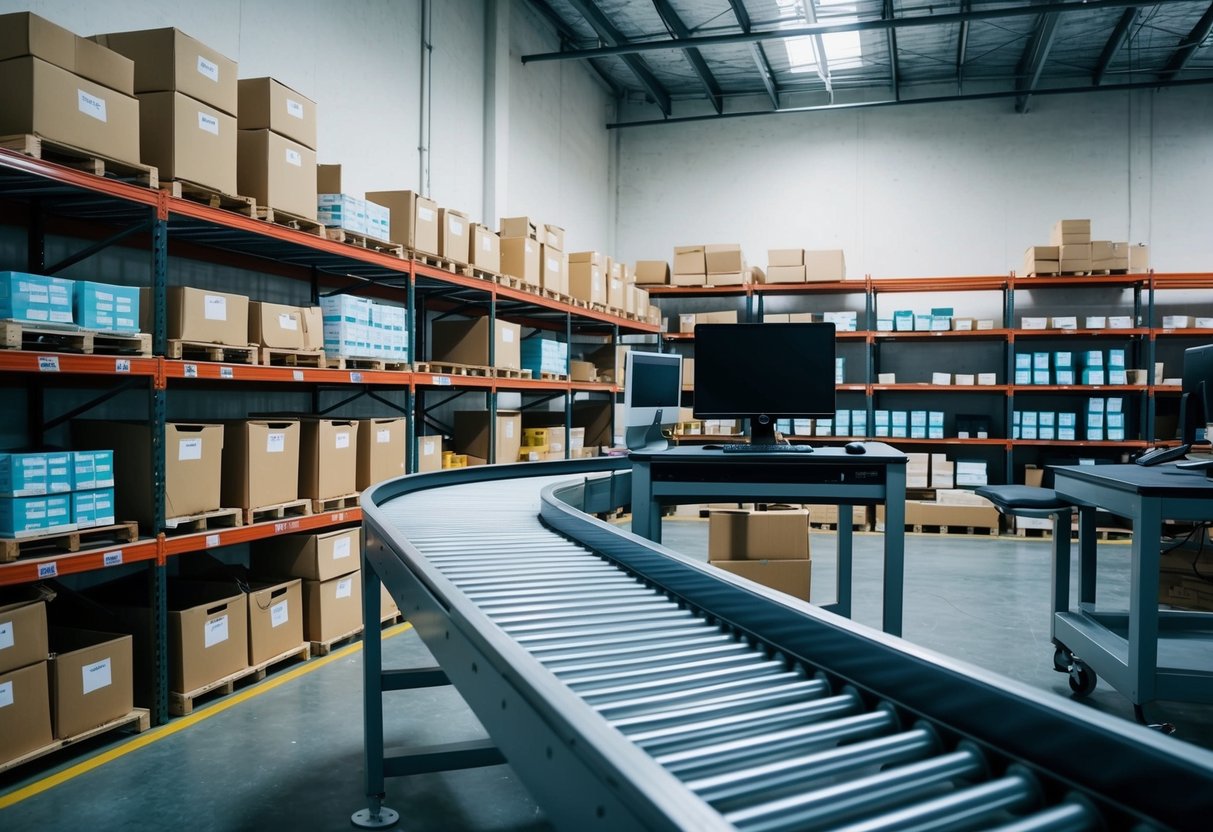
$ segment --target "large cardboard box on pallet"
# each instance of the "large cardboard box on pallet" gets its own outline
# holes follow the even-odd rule
[[[569,255],[569,267],[568,294],[577,299],[587,302],[605,304],[608,298],[608,291],[603,260],[599,252],[577,252]]]
[[[316,151],[267,129],[257,130],[239,130],[237,142],[237,187],[240,194],[255,198],[259,205],[294,214],[313,221],[317,219]]]
[[[324,580],[304,580],[302,588],[305,634],[307,640],[314,642],[330,642],[357,631],[362,625],[362,572],[356,571]]]
[[[171,422],[166,424],[164,437],[165,459],[164,501],[166,518],[187,517],[221,508],[221,473],[224,455],[225,433],[223,425]],[[117,519],[138,521],[145,534],[155,532],[153,492],[150,480],[152,443],[149,425],[145,422],[124,422],[81,420],[73,423],[72,429],[75,446],[82,449],[94,448],[113,449],[116,510]]]
[[[391,241],[403,245],[411,251],[437,256],[439,249],[439,227],[437,202],[408,190],[366,192],[366,200],[385,207],[390,210]]]
[[[633,271],[635,285],[665,285],[670,283],[670,265],[667,261],[643,260],[636,262]]]
[[[304,349],[305,342],[302,310],[297,307],[252,301],[249,305],[249,320],[248,339],[251,344],[280,349]]]
[[[169,339],[238,346],[249,346],[249,300],[246,296],[181,286],[167,287],[167,335]],[[152,332],[153,314],[150,291],[144,287],[140,292],[140,326],[143,332]]]
[[[250,666],[260,665],[297,648],[303,644],[304,615],[301,580],[295,578],[271,583],[251,583],[246,594],[248,617],[248,662]]]
[[[439,208],[439,255],[443,258],[461,264],[468,264],[470,260],[469,256],[471,229],[471,223],[467,214],[451,209]]]
[[[75,37],[75,71],[77,75],[100,84],[125,95],[134,95],[134,61],[88,38]]]
[[[711,565],[723,570],[800,599],[808,601],[811,588],[811,559],[791,559],[787,560],[761,559],[759,560],[738,560],[710,561]]]
[[[222,471],[222,499],[224,505],[252,509],[292,502],[299,498],[300,426],[299,421],[274,419],[225,422]]]
[[[317,119],[315,102],[273,78],[263,77],[238,80],[238,125],[241,130],[269,129],[308,148],[315,150],[317,145]]]
[[[528,237],[504,237],[500,237],[500,271],[504,274],[515,278],[533,286],[541,286],[541,255],[540,244],[535,240]]]
[[[356,421],[329,419],[303,419],[300,426],[300,465],[299,492],[302,497],[321,500],[350,495],[357,492],[358,449],[358,425]]]
[[[177,92],[139,93],[140,115],[140,153],[142,163],[156,166],[163,180],[186,180],[228,194],[237,194],[237,119],[217,108]]]
[[[809,512],[804,510],[766,511],[729,510],[712,512],[709,516],[709,560],[777,560],[808,559],[810,555],[809,526]]]
[[[0,606],[0,673],[38,662],[46,661],[49,653],[46,608],[45,602],[40,601],[23,601]]]
[[[0,710],[0,765],[47,746],[53,742],[47,660],[38,663],[0,673],[0,689],[3,693]]]
[[[136,93],[149,92],[176,91],[213,106],[230,115],[236,115],[238,103],[237,63],[177,29],[163,28],[159,29],[95,35],[92,39],[134,61],[134,89]]]
[[[16,57],[33,56],[71,72],[76,72],[76,61],[75,33],[31,12],[16,12],[0,16],[0,61]]]
[[[357,527],[321,533],[280,535],[258,541],[253,545],[251,563],[254,572],[263,575],[283,575],[317,581],[325,581],[360,569],[361,530]]]
[[[522,419],[520,411],[498,410],[495,431],[496,457],[492,458],[489,453],[490,419],[486,411],[455,411],[453,443],[459,452],[493,462],[508,463],[517,461],[521,447],[522,433]]]
[[[473,320],[457,321],[436,321],[432,324],[431,337],[432,361],[477,366],[492,366],[505,369],[521,369],[521,328],[518,324],[482,317]],[[489,350],[489,327],[493,327],[494,347],[494,359],[490,363]]]
[[[233,588],[232,584],[206,581],[174,581],[169,584],[168,607],[170,675],[169,682],[172,692],[189,693],[249,667],[248,630],[248,604],[245,594]],[[150,626],[150,609],[145,611]]]
[[[68,739],[127,715],[133,710],[133,638],[128,635],[55,627],[50,632],[53,655],[48,666],[51,680],[53,731],[56,739]]]
[[[541,244],[540,249],[541,273],[540,285],[543,288],[562,295],[571,295],[577,297],[571,286],[570,268],[568,255],[557,249],[547,244]]]
[[[484,271],[495,273],[501,273],[501,257],[500,240],[497,234],[487,227],[479,224],[472,224],[470,232],[469,255],[469,264]]]
[[[358,458],[356,487],[360,493],[373,485],[404,475],[407,471],[407,423],[405,417],[358,420]]]

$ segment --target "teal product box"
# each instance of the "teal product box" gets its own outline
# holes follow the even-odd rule
[[[1084,367],[1104,367],[1103,355],[1102,351],[1095,351],[1087,351],[1083,353],[1083,363]]]
[[[877,318],[876,323],[876,330],[879,332],[887,332],[894,331],[894,318]]]
[[[954,316],[954,308],[950,307],[936,307],[931,309],[932,316],[943,317],[950,319]]]
[[[951,316],[942,316],[932,314],[931,319],[930,331],[951,331]]]
[[[1056,369],[1069,368],[1073,368],[1073,353],[1069,352],[1054,352],[1053,357],[1054,366]]]
[[[1020,438],[1024,440],[1036,440],[1038,437],[1038,427],[1035,425],[1025,425],[1027,424],[1021,426],[1020,430],[1021,434]]]
[[[888,427],[891,423],[890,411],[886,410],[874,410],[874,423],[875,427]]]
[[[892,427],[906,427],[908,424],[908,415],[906,411],[890,411],[890,423]]]
[[[808,436],[812,435],[813,429],[813,419],[793,419],[792,426],[793,435],[802,436]]]
[[[1034,411],[1023,411],[1021,417],[1021,424],[1024,426],[1030,426],[1034,427],[1038,425],[1038,412]]]
[[[913,427],[927,427],[927,411],[910,411],[910,425]]]
[[[1032,371],[1029,369],[1016,369],[1014,377],[1014,385],[1030,385],[1032,382]]]
[[[1123,349],[1109,349],[1108,354],[1107,367],[1114,369],[1118,368],[1123,370],[1126,366],[1126,351]]]
[[[78,451],[72,452],[73,468],[73,482],[75,490],[87,490],[114,486],[113,451],[105,450],[96,451]]]
[[[927,423],[929,427],[943,427],[944,423],[944,412],[940,411],[930,411],[928,414],[928,418]]]
[[[1028,370],[1032,369],[1033,354],[1029,353],[1015,353],[1015,370]]]
[[[1050,384],[1050,372],[1047,370],[1032,370],[1032,383],[1035,385],[1046,385]]]
[[[815,422],[815,436],[830,436],[834,435],[833,430],[833,420],[817,419]]]
[[[782,419],[780,420],[776,420],[776,430],[783,435],[793,435],[792,430],[793,421],[789,419]]]
[[[1091,428],[1102,429],[1105,425],[1105,414],[1096,412],[1088,412],[1086,420],[1086,425],[1089,431]]]
[[[1082,385],[1099,386],[1107,384],[1105,372],[1102,368],[1087,367],[1082,370]]]
[[[1034,371],[1047,370],[1050,368],[1050,354],[1046,352],[1037,352],[1033,354],[1032,368]]]
[[[1038,413],[1038,424],[1042,427],[1052,427],[1056,426],[1056,413],[1051,411],[1042,411]]]
[[[1109,431],[1113,429],[1119,429],[1123,430],[1125,427],[1125,414],[1121,412],[1108,412],[1105,416],[1105,423]]]
[[[934,439],[944,439],[944,430],[942,426],[932,426],[928,428],[928,434],[927,438]]]
[[[1075,385],[1075,378],[1074,369],[1063,369],[1059,368],[1054,371],[1055,377],[1055,383],[1058,385]]]
[[[925,425],[921,426],[911,426],[909,429],[909,438],[916,439],[923,439],[927,438],[927,429]]]
[[[867,414],[865,410],[851,410],[851,428],[853,436],[862,437],[867,436]]]
[[[75,484],[73,468],[73,453],[69,451],[45,452],[47,463],[47,487],[48,493],[67,493],[75,490]]]
[[[932,316],[928,314],[915,314],[914,319],[914,331],[930,331],[932,327]]]
[[[1063,427],[1074,428],[1077,424],[1077,414],[1070,412],[1059,412],[1057,415],[1057,423],[1058,427]]]
[[[2,453],[0,457],[0,496],[17,497],[44,495],[49,492],[47,464],[47,455],[42,453]]]
[[[390,242],[391,220],[390,209],[367,200],[365,204],[367,220],[367,236],[386,242]]]
[[[1022,411],[1014,411],[1012,415],[1012,423],[1014,426],[1018,426],[1022,424]]]
[[[88,281],[73,281],[73,303],[76,323],[83,328],[122,333],[139,333],[140,307],[140,291],[138,287],[121,286]]]
[[[835,384],[843,384],[845,376],[845,357],[835,357]]]
[[[1056,436],[1056,426],[1048,426],[1040,425],[1038,428],[1038,437],[1042,440],[1055,440]]]
[[[1123,412],[1123,407],[1124,399],[1120,397],[1115,397],[1106,399],[1104,408],[1107,413],[1116,413]]]
[[[74,492],[71,496],[73,516],[78,529],[115,525],[114,494],[114,489],[110,488]]]
[[[1087,411],[1103,413],[1106,408],[1106,399],[1101,397],[1093,397],[1087,400]]]
[[[1104,431],[1102,427],[1088,426],[1086,430],[1086,437],[1087,441],[1104,441]]]
[[[63,324],[72,323],[72,281],[60,278],[10,271],[0,272],[0,318],[37,323]]]
[[[906,426],[902,425],[903,426],[894,426],[890,428],[890,436],[893,438],[909,438],[908,434],[908,430]]]
[[[874,427],[873,433],[873,437],[878,438],[887,438],[891,436],[891,428],[887,425],[880,426],[879,425]]]
[[[1107,370],[1107,383],[1110,385],[1128,385],[1127,370],[1122,367],[1118,367],[1110,366]]]
[[[1076,431],[1075,427],[1063,427],[1059,426],[1057,429],[1057,439],[1064,441],[1076,441]]]
[[[69,495],[45,495],[36,497],[0,498],[0,535],[11,537],[28,536],[32,534],[49,533],[72,530],[75,526],[71,519],[71,501]]]
[[[851,428],[850,411],[845,409],[836,411],[834,421],[835,435],[840,436],[851,436]]]
[[[354,234],[369,236],[367,204],[365,200],[346,194],[317,194],[317,221],[326,227],[339,228]]]
[[[910,310],[898,310],[893,313],[893,322],[895,331],[913,331],[915,320],[914,312]]]
[[[541,372],[567,375],[569,371],[568,362],[568,343],[560,341],[536,337],[522,340],[520,347],[521,368],[531,370],[534,378],[539,378]]]
[[[1126,433],[1124,428],[1114,428],[1110,426],[1106,430],[1106,435],[1107,441],[1125,441]]]

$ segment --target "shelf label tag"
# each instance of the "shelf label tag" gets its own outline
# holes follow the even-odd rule
[[[359,383],[363,381],[363,377],[361,372],[350,372],[350,383]]]
[[[218,83],[219,79],[219,68],[217,64],[208,60],[199,54],[197,57],[197,72],[212,81]]]
[[[233,368],[229,366],[221,366],[219,369],[219,374],[221,379],[229,379],[229,380],[234,378]]]
[[[448,386],[452,384],[452,379],[448,376],[433,376],[432,380],[435,385],[443,385]]]
[[[131,364],[129,359],[115,359],[115,373],[127,373],[131,372]]]
[[[197,364],[188,363],[184,365],[184,372],[183,374],[185,378],[197,378],[198,374]]]
[[[40,372],[59,372],[60,368],[58,356],[38,356],[38,367]]]
[[[91,95],[83,90],[78,89],[78,109],[82,113],[103,122],[107,122],[106,101],[102,98]]]
[[[330,522],[334,524],[344,522],[346,518],[346,512],[336,512],[331,517]]]
[[[281,533],[294,530],[301,528],[301,523],[298,519],[285,522],[280,522],[275,524],[275,533]]]
[[[112,683],[111,658],[106,658],[100,661],[82,667],[82,694],[88,694],[97,690],[110,686]]]
[[[58,576],[57,563],[52,561],[53,562],[43,563],[38,565],[38,578],[50,578]]]
[[[298,381],[304,381],[304,372],[301,370],[293,370],[292,374],[293,380]]]
[[[121,565],[123,562],[123,553],[120,549],[115,551],[108,552],[103,555],[103,565],[106,567]]]
[[[288,609],[288,600],[283,601],[271,607],[271,629],[276,628],[288,622],[289,618]]]
[[[220,546],[220,534],[212,534],[205,537],[205,546],[208,548]]]
[[[216,618],[206,621],[204,627],[204,647],[208,648],[227,641],[229,637],[228,615],[224,614]]]

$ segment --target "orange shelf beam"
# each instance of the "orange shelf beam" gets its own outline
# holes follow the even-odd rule
[[[970,393],[1004,393],[1009,389],[1009,385],[1002,384],[998,385],[936,385],[928,383],[897,383],[895,384],[876,384],[872,386],[873,391],[932,391]]]
[[[874,333],[876,340],[924,339],[937,338],[984,339],[998,339],[1006,337],[1014,331],[1007,329],[993,329],[991,330],[971,330],[959,331],[951,330],[929,331],[879,331]]]
[[[158,377],[160,359],[153,357],[136,357],[105,355],[87,355],[34,351],[0,350],[0,371],[54,374],[74,374],[124,376],[124,375]]]
[[[1149,388],[1145,385],[1011,385],[1010,389],[1013,394],[1019,392],[1073,392],[1077,393],[1116,392],[1147,392]]]
[[[20,559],[0,565],[0,585],[26,584],[65,575],[96,571],[119,565],[145,561],[157,561],[160,555],[159,541],[155,539],[143,539],[130,543],[120,543],[73,553],[54,554]]]
[[[164,556],[169,557],[207,549],[255,541],[281,534],[322,530],[340,525],[361,522],[362,514],[360,507],[253,524],[241,527],[220,529],[164,538]]]
[[[1132,328],[1128,329],[1046,329],[1042,330],[1028,329],[1016,329],[1012,331],[1015,337],[1077,337],[1081,336],[1112,337],[1128,337],[1149,335],[1152,331],[1148,328]]]

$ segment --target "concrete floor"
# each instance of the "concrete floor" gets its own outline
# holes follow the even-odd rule
[[[355,648],[299,668],[282,670],[259,685],[149,733],[132,742],[103,739],[0,777],[0,807],[2,830],[65,829],[312,830],[349,829],[349,814],[362,806],[361,651]],[[1065,676],[1051,671],[1048,597],[1050,545],[1046,541],[909,535],[906,542],[905,637],[915,643],[1063,696],[1070,695]],[[389,781],[387,804],[401,811],[401,828],[416,832],[464,830],[548,830],[544,816],[508,765]],[[389,746],[465,740],[481,736],[483,729],[451,689],[389,694],[385,728]],[[882,536],[862,534],[855,537],[855,620],[878,626]],[[1181,739],[1213,749],[1213,708],[1156,703],[1148,709],[1149,718],[1176,723]],[[1127,545],[1105,544],[1099,548],[1101,603],[1124,602],[1129,552]],[[834,582],[834,534],[813,533],[813,601],[830,601]],[[671,518],[664,532],[666,546],[706,560],[707,522]],[[418,666],[429,662],[428,653],[415,634],[399,625],[384,642],[385,666]],[[1103,683],[1086,703],[1130,720],[1133,711],[1125,699]],[[131,751],[91,768],[105,753]],[[50,778],[63,772],[76,775],[55,784]]]

